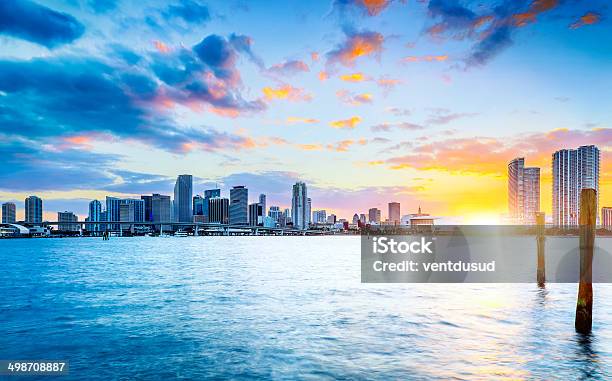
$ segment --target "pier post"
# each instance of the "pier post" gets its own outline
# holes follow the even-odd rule
[[[545,270],[545,213],[539,211],[536,215],[537,237],[536,236],[537,244],[537,282],[539,287],[544,287],[546,278],[545,275],[546,271]]]
[[[591,332],[592,326],[592,309],[593,301],[592,278],[592,267],[596,218],[596,191],[593,189],[582,189],[581,193],[580,202],[579,228],[580,230],[580,280],[577,300],[575,324],[576,331],[583,334],[587,334]]]

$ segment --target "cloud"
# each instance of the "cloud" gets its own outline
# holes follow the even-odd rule
[[[69,14],[58,12],[46,7],[27,0],[14,0],[10,1],[0,1],[0,34],[4,34],[8,35],[42,45],[50,49],[69,43],[77,39],[84,33],[85,27],[75,18]]]
[[[95,13],[106,13],[113,10],[117,7],[118,0],[88,0],[87,3],[89,7],[93,9]]]
[[[188,24],[195,24],[202,25],[211,19],[210,12],[207,6],[197,1],[189,0],[180,0],[177,4],[169,5],[163,13],[164,17],[167,19],[180,19]]]
[[[383,48],[384,39],[383,35],[377,32],[367,31],[363,31],[359,32],[347,29],[345,29],[345,35],[346,39],[333,50],[327,53],[327,65],[333,65],[338,63],[348,67],[352,67],[358,58],[373,55],[377,55],[381,53]]]
[[[310,95],[305,93],[303,89],[296,88],[288,84],[285,84],[277,88],[265,87],[262,89],[265,99],[269,101],[276,100],[305,101],[310,101],[313,97]]]
[[[371,16],[376,16],[382,12],[392,1],[386,0],[334,0],[334,7],[344,12],[348,11],[352,7],[359,9],[366,15]]]
[[[340,90],[336,92],[336,96],[343,102],[350,105],[355,105],[370,104],[373,102],[373,98],[372,94],[368,93],[357,94],[353,94],[345,90]]]
[[[366,75],[362,73],[353,73],[349,74],[346,74],[339,77],[342,81],[355,83],[358,82],[369,81],[371,78]]]
[[[265,66],[262,59],[252,51],[253,40],[248,36],[243,35],[239,35],[232,33],[229,37],[228,41],[237,52],[244,54],[256,65],[262,70]]]
[[[418,124],[407,122],[401,122],[397,123],[383,123],[371,127],[372,132],[388,132],[394,129],[398,129],[408,131],[412,131],[421,130],[425,128],[424,126]]]
[[[330,124],[333,128],[344,129],[352,129],[356,127],[361,121],[361,118],[358,116],[354,116],[347,119],[335,121],[330,122]]]
[[[297,144],[297,147],[303,150],[308,151],[319,151],[323,149],[323,145],[321,144]]]
[[[469,117],[477,116],[479,113],[454,113],[449,110],[441,108],[434,108],[429,116],[424,123],[427,125],[443,125],[448,124],[458,119]]]
[[[320,121],[318,119],[310,118],[292,117],[288,117],[286,120],[288,124],[299,124],[297,123],[312,124],[317,123]]]
[[[570,25],[570,29],[577,29],[587,25],[592,25],[598,23],[601,19],[601,15],[595,12],[588,12],[583,15],[576,21]]]
[[[404,63],[425,62],[442,62],[448,60],[448,55],[426,55],[424,56],[409,56],[402,58],[401,62]]]
[[[291,60],[289,61],[285,61],[281,63],[271,66],[267,71],[272,74],[285,75],[285,76],[289,75],[293,75],[302,72],[309,72],[309,67],[305,62],[298,60]]]
[[[402,83],[403,82],[399,79],[394,79],[386,77],[382,77],[377,81],[377,85],[381,88],[382,88],[384,93],[386,94]]]
[[[339,152],[344,152],[348,151],[350,147],[356,144],[362,145],[362,146],[367,144],[367,140],[365,139],[361,139],[356,141],[351,139],[346,139],[348,140],[343,140],[333,144],[329,144],[325,147],[329,150]]]
[[[324,81],[326,81],[329,77],[327,72],[325,71],[320,71],[318,75],[319,80],[323,82]]]

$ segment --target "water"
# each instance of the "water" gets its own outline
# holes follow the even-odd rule
[[[612,374],[612,285],[595,285],[594,331],[588,338],[575,334],[573,325],[577,286],[573,284],[549,284],[544,291],[531,284],[360,284],[359,237],[214,237],[158,238],[101,238],[0,240],[0,359],[69,359],[71,372],[61,380],[134,379],[192,379],[215,378],[248,379],[464,379],[469,380],[510,379],[610,379]]]

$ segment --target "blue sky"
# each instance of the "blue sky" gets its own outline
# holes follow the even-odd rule
[[[489,222],[505,210],[505,163],[516,156],[525,156],[528,164],[542,166],[542,201],[544,210],[550,209],[550,154],[556,149],[596,143],[603,150],[602,197],[606,203],[610,169],[605,162],[610,146],[612,83],[612,31],[609,20],[609,5],[604,1],[479,1],[437,0],[425,1],[341,0],[302,2],[190,1],[19,1],[0,3],[0,151],[6,163],[1,169],[0,200],[19,200],[32,193],[50,201],[48,213],[67,208],[83,215],[87,200],[112,195],[136,196],[154,191],[169,193],[177,173],[192,173],[196,178],[196,192],[218,183],[224,189],[241,184],[248,185],[254,201],[260,192],[268,193],[269,204],[289,205],[291,183],[299,179],[309,183],[314,209],[327,209],[347,218],[377,205],[386,215],[386,202],[401,201],[403,214],[422,206],[434,214],[466,221]]]

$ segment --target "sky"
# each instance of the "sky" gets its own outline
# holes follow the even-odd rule
[[[70,210],[85,218],[89,201],[107,196],[132,197],[154,193],[171,194],[177,174],[193,174],[195,195],[218,185],[225,196],[233,185],[247,185],[251,202],[264,192],[270,205],[290,207],[292,183],[306,181],[313,210],[324,209],[346,219],[377,206],[386,218],[388,202],[401,202],[402,214],[414,213],[419,207],[449,223],[495,223],[507,209],[507,163],[515,157],[525,157],[526,165],[541,167],[541,208],[551,214],[551,155],[555,150],[595,143],[601,150],[600,206],[612,205],[612,104],[612,33],[609,3],[604,0],[463,1],[455,0],[200,1],[196,0],[151,1],[95,0],[39,1],[16,0],[0,4],[0,201],[17,202],[19,219],[23,217],[23,199],[32,193],[44,199],[45,218],[55,220],[57,211]]]

